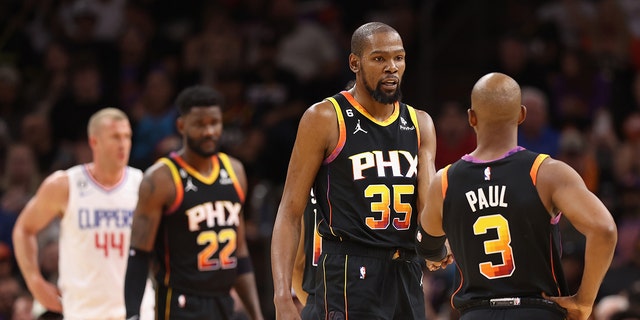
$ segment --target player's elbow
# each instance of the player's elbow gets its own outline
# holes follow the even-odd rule
[[[24,227],[24,226],[19,219],[14,226],[13,228],[12,235],[12,239],[13,243],[22,243],[26,237],[28,233]]]
[[[613,219],[609,218],[610,219],[602,219],[597,222],[590,230],[589,234],[584,235],[588,238],[592,238],[596,241],[603,244],[608,244],[613,247],[617,242],[618,233],[617,232],[617,227]]]
[[[601,228],[601,233],[606,239],[606,241],[613,243],[617,243],[618,232],[617,231],[617,227],[612,218],[608,223],[602,225]]]

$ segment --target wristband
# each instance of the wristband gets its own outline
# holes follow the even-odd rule
[[[129,319],[139,315],[140,306],[142,301],[149,272],[149,262],[152,255],[151,252],[144,251],[131,247],[127,265],[125,280],[125,290],[124,294],[126,310],[126,318]]]
[[[430,235],[423,229],[421,225],[418,225],[418,229],[416,235],[416,250],[417,254],[427,260],[432,261],[440,261],[444,259],[447,255],[447,250],[445,246],[446,235],[435,237]]]
[[[249,257],[240,257],[238,258],[237,259],[237,274],[240,275],[247,273],[253,272],[252,262],[251,261]]]

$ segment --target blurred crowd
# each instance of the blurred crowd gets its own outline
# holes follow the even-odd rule
[[[18,214],[48,173],[91,160],[86,138],[87,119],[100,108],[111,106],[124,110],[131,119],[134,133],[130,164],[144,170],[158,157],[178,148],[181,140],[174,127],[177,112],[173,104],[176,93],[190,84],[208,84],[225,95],[225,130],[220,149],[243,161],[250,183],[246,212],[250,247],[265,318],[273,318],[272,288],[269,257],[270,235],[299,118],[308,106],[345,88],[353,76],[347,65],[352,30],[366,21],[382,21],[396,28],[404,39],[408,66],[403,82],[404,101],[431,114],[435,121],[438,141],[435,167],[440,168],[474,149],[475,138],[466,121],[470,89],[480,75],[493,71],[504,72],[520,82],[528,115],[520,129],[519,144],[567,162],[581,174],[589,188],[605,202],[615,217],[620,235],[614,263],[602,286],[594,320],[618,319],[620,312],[640,312],[640,219],[640,0],[494,0],[490,1],[400,0],[343,1],[337,0],[201,0],[179,1],[141,0],[0,0],[0,319],[32,319],[33,302],[20,277],[12,253],[11,230]],[[425,283],[431,318],[456,318],[448,305],[453,267],[430,275]],[[563,225],[564,263],[573,289],[579,283],[584,239],[568,225]],[[52,282],[57,276],[57,232],[55,225],[39,239],[41,268]]]

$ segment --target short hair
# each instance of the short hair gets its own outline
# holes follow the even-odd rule
[[[190,112],[193,107],[216,106],[223,108],[223,100],[221,95],[211,87],[202,85],[197,85],[183,89],[177,97],[176,102],[180,115],[184,115]]]
[[[110,108],[105,108],[100,110],[92,115],[89,120],[87,128],[87,133],[89,137],[96,134],[98,126],[102,119],[106,118],[114,120],[124,120],[129,121],[128,117],[122,110],[112,107],[108,107]]]
[[[368,37],[375,34],[385,32],[391,32],[398,33],[395,29],[388,25],[384,23],[380,22],[370,22],[363,25],[356,29],[352,35],[351,40],[351,52],[355,55],[360,57],[362,55],[364,47]]]

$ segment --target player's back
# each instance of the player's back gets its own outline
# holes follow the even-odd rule
[[[67,170],[69,181],[69,199],[67,209],[61,221],[59,248],[59,279],[58,284],[62,292],[62,302],[66,319],[122,319],[125,315],[123,290],[130,237],[130,228],[133,212],[137,203],[139,185],[142,178],[142,172],[136,168],[127,167],[121,181],[109,189],[101,185],[92,177],[85,165],[78,165]]]
[[[546,156],[518,148],[503,158],[488,162],[481,162],[466,156],[449,167],[443,174],[444,201],[443,206],[443,225],[462,276],[459,288],[454,295],[454,305],[458,308],[471,300],[506,297],[540,297],[541,291],[553,295],[567,294],[565,282],[562,276],[557,239],[557,221],[553,220],[540,199],[535,184],[538,167]]]
[[[212,157],[212,172],[208,177],[203,176],[185,162],[179,155],[172,153],[170,156],[159,160],[169,167],[172,173],[176,190],[176,200],[163,216],[157,235],[155,252],[159,263],[159,269],[155,276],[159,285],[176,289],[182,292],[200,296],[214,296],[220,293],[227,294],[235,281],[237,264],[236,251],[238,226],[240,222],[244,195],[227,156],[222,153]]]

